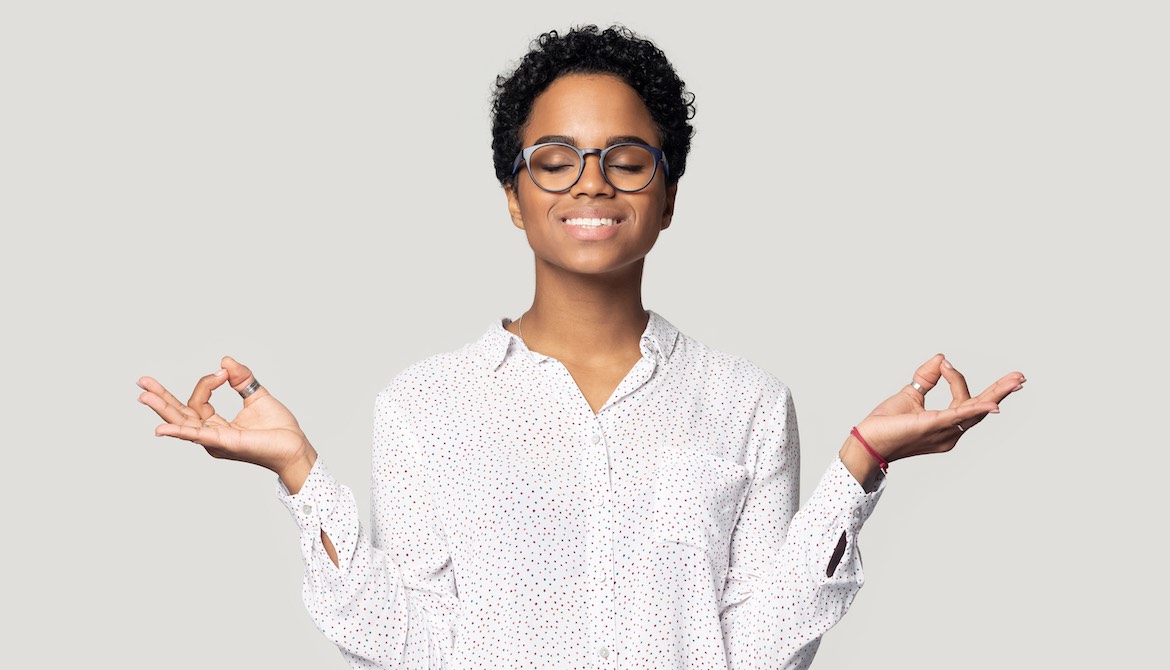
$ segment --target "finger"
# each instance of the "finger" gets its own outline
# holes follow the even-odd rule
[[[139,379],[137,383],[139,387],[154,394],[176,409],[181,411],[186,408],[181,402],[168,391],[165,388],[162,384],[153,378],[148,376],[144,376]]]
[[[214,408],[208,403],[213,391],[228,380],[227,371],[222,368],[216,372],[204,376],[196,383],[187,405],[196,412],[200,419],[206,419],[215,414]]]
[[[943,354],[939,353],[932,357],[918,368],[912,376],[912,380],[921,386],[921,392],[908,384],[902,389],[912,394],[920,399],[937,384],[941,376],[941,364],[944,359]]]
[[[992,402],[997,404],[1010,394],[1017,391],[1022,390],[1024,384],[1027,380],[1021,372],[1016,371],[1008,374],[1002,377],[990,386],[975,399],[982,402]]]
[[[964,376],[958,371],[953,366],[945,357],[941,364],[941,373],[948,383],[952,397],[952,401],[949,407],[956,407],[970,399],[970,392]]]
[[[254,375],[248,367],[238,362],[229,356],[225,356],[221,361],[221,366],[227,370],[230,385],[238,392],[245,390],[255,379]],[[267,390],[261,386],[243,400],[246,405],[261,397],[268,395]]]
[[[958,430],[957,426],[962,425],[962,432],[976,425],[989,414],[999,413],[998,405],[992,402],[968,401],[968,403],[960,406],[938,411],[934,416],[930,417],[933,429],[941,431],[954,431]]]
[[[156,436],[164,436],[173,437],[196,443],[207,448],[225,449],[238,447],[240,440],[240,431],[227,426],[177,425],[167,423],[159,425],[155,430]]]
[[[178,407],[168,402],[152,391],[143,391],[138,398],[139,402],[148,406],[162,419],[171,424],[182,425],[189,424],[194,425],[198,423],[198,419],[193,411],[185,407]]]

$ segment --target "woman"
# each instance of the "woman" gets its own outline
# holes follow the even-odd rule
[[[884,488],[883,472],[889,461],[947,450],[1025,381],[1011,372],[974,399],[961,376],[940,353],[919,367],[909,383],[856,425],[804,508],[797,512],[799,455],[793,405],[787,387],[746,360],[708,349],[641,304],[643,260],[671,219],[690,140],[691,98],[661,51],[626,30],[585,28],[542,36],[511,75],[498,81],[493,117],[494,161],[514,225],[524,230],[535,257],[536,288],[532,306],[515,321],[503,319],[462,349],[426,359],[402,372],[377,398],[373,458],[373,525],[365,534],[349,489],[336,483],[289,411],[261,386],[246,366],[224,357],[221,370],[200,380],[186,406],[147,376],[140,399],[164,418],[156,433],[197,442],[214,456],[256,463],[278,473],[282,498],[300,526],[305,567],[304,600],[315,621],[355,667],[503,668],[634,667],[744,668],[808,667],[824,632],[842,617],[863,581],[856,537]],[[244,397],[244,409],[229,423],[208,404],[212,391],[227,382]],[[923,395],[945,378],[954,400],[946,411],[924,411]]]

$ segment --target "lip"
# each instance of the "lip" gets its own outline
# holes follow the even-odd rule
[[[560,215],[559,219],[563,229],[572,238],[583,241],[598,241],[608,239],[616,235],[625,218],[621,213],[605,208],[575,208]],[[568,224],[572,221],[612,220],[614,224],[608,224],[589,226]]]

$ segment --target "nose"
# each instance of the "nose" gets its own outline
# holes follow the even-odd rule
[[[572,195],[593,196],[604,196],[613,195],[615,190],[604,177],[599,151],[598,153],[587,153],[584,157],[583,171],[575,185],[570,189]]]

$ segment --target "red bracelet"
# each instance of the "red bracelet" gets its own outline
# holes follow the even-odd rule
[[[855,426],[851,430],[851,435],[855,437],[868,452],[877,460],[879,467],[883,474],[888,474],[888,469],[889,463],[869,445],[859,432]]]

